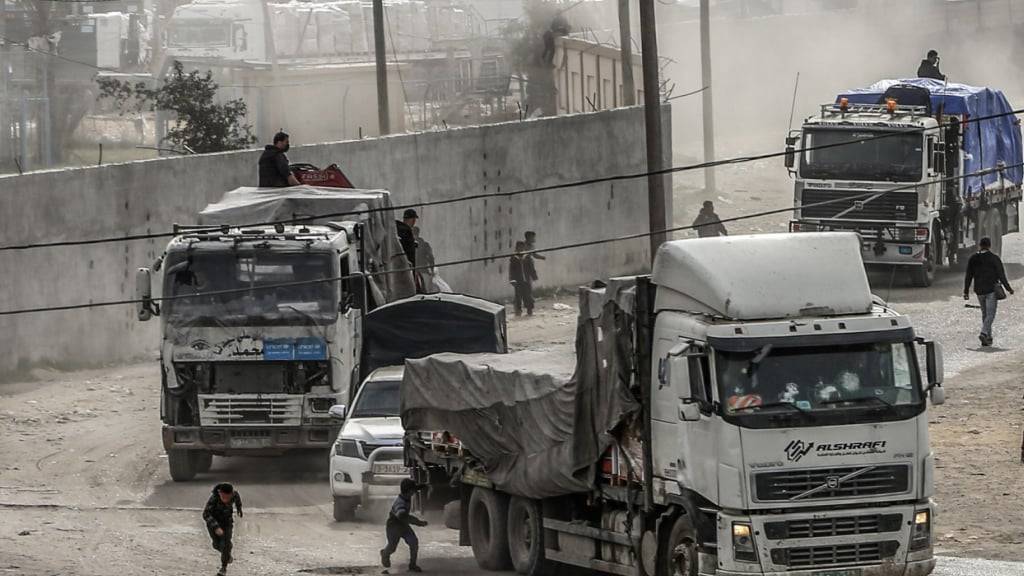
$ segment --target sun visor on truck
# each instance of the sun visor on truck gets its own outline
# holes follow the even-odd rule
[[[767,337],[722,337],[708,336],[708,344],[716,350],[731,352],[752,352],[762,349],[765,345],[770,345],[775,348],[794,348],[823,346],[834,346],[868,344],[908,343],[914,341],[915,335],[913,328],[908,327],[892,330],[879,330],[860,332],[847,332],[836,334]]]
[[[364,341],[361,371],[364,376],[381,367],[402,365],[407,358],[421,358],[430,354],[445,352],[468,353],[491,352],[506,353],[507,339],[505,306],[487,300],[459,294],[440,293],[415,296],[391,303],[371,311],[363,320]]]

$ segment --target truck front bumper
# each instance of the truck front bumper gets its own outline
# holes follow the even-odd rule
[[[932,559],[908,562],[904,564],[897,564],[876,566],[828,569],[822,569],[776,572],[757,572],[764,576],[927,576],[932,573],[936,565],[936,559]],[[717,572],[701,572],[701,576],[751,576],[751,572],[738,572],[719,569]]]
[[[929,530],[934,526],[935,510],[931,502],[870,508],[857,508],[775,514],[749,514],[720,512],[717,519],[718,553],[714,567],[701,566],[701,575],[730,576],[926,576],[936,567],[931,544],[932,535],[914,550],[910,550],[915,518],[918,512],[928,511]],[[753,539],[753,557],[738,558],[733,539],[733,532],[737,524],[749,526]]]
[[[846,231],[857,233],[861,239],[861,253],[863,262],[867,265],[898,266],[920,266],[926,263],[926,247],[931,241],[931,232],[927,224],[912,223],[874,227],[857,225],[807,221],[791,221],[790,232]]]
[[[162,439],[165,450],[191,450],[206,451],[220,456],[241,455],[275,455],[294,450],[329,450],[340,430],[340,426],[311,426],[298,427],[222,426],[212,427],[164,426],[162,430]]]

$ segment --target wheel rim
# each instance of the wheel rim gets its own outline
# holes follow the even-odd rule
[[[510,535],[518,557],[525,559],[529,557],[532,548],[536,539],[533,528],[533,517],[531,511],[526,506],[515,511],[516,517],[513,523],[514,529],[514,533]]]
[[[680,576],[690,576],[693,563],[693,552],[692,543],[685,539],[676,544],[672,550],[672,566],[674,574]]]

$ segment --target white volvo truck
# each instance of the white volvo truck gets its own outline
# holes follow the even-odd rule
[[[407,433],[406,458],[417,479],[430,485],[425,500],[456,486],[447,518],[483,568],[537,575],[557,563],[623,575],[925,576],[933,570],[934,464],[928,437],[928,400],[943,402],[941,347],[917,336],[909,320],[872,295],[861,262],[859,236],[849,232],[747,236],[668,242],[659,249],[651,277],[624,278],[581,289],[575,364],[559,367],[559,354],[441,355],[407,361],[402,388],[402,414]]]

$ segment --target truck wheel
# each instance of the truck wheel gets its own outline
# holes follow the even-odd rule
[[[191,450],[169,450],[167,453],[168,458],[169,470],[172,480],[176,482],[185,482],[193,479],[197,472],[197,461]]]
[[[660,552],[659,557],[661,565],[658,574],[666,576],[698,576],[699,561],[696,544],[696,532],[693,527],[689,516],[683,515],[676,520],[667,538],[663,541],[664,545]]]
[[[479,566],[486,570],[500,571],[508,569],[511,565],[508,542],[507,525],[508,500],[506,496],[485,488],[474,487],[469,503],[468,518],[468,526],[472,550]]]
[[[517,573],[529,576],[542,576],[546,571],[543,520],[540,507],[536,501],[515,496],[510,499],[508,507],[508,542],[512,565]]]
[[[354,498],[335,497],[333,503],[333,517],[336,522],[349,522],[355,520],[355,512],[358,505],[358,500]]]
[[[209,452],[196,451],[194,455],[196,462],[196,471],[199,473],[206,473],[211,469],[213,461],[213,454]]]
[[[931,248],[929,245],[926,249],[926,262],[922,265],[911,268],[910,273],[911,284],[915,287],[930,287],[934,280],[935,270],[935,266],[931,256]]]

